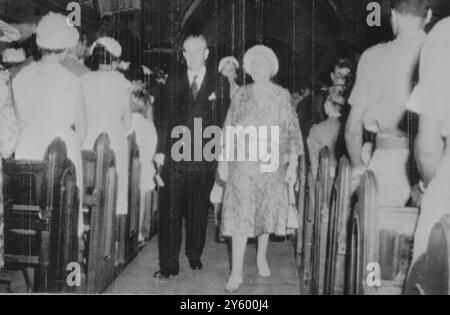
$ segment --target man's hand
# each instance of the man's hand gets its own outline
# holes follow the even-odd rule
[[[363,176],[367,170],[367,167],[364,165],[359,165],[354,167],[353,167],[352,171],[351,190],[352,195],[359,187],[361,182],[362,175]]]
[[[159,169],[161,167],[164,166],[165,162],[165,155],[160,153],[156,153],[158,154],[155,154],[154,161]]]

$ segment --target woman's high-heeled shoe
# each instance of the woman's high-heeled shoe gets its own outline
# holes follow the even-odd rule
[[[238,280],[232,279],[230,278],[226,287],[225,290],[228,293],[235,293],[239,292],[241,286],[243,282],[243,279],[236,279]]]

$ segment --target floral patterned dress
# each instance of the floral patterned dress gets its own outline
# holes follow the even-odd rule
[[[286,176],[289,158],[292,154],[300,156],[304,154],[303,142],[297,115],[290,101],[290,95],[288,91],[273,84],[269,96],[265,102],[256,102],[252,94],[253,87],[252,85],[241,88],[233,99],[225,124],[225,129],[230,126],[247,128],[255,126],[258,131],[258,147],[261,148],[261,139],[267,142],[268,150],[274,158],[278,158],[278,169],[273,172],[262,172],[261,166],[265,164],[265,160],[258,158],[256,162],[249,159],[245,161],[228,161],[229,175],[225,191],[222,218],[222,236],[226,237],[235,236],[256,237],[265,234],[275,234],[279,236],[285,236],[287,231],[287,224],[289,207],[288,184],[285,180]],[[272,141],[272,131],[267,131],[268,137],[261,127],[279,127],[279,138]],[[236,151],[248,150],[252,141],[245,141],[244,148],[240,143],[235,143]],[[278,150],[279,156],[274,155],[274,150]]]

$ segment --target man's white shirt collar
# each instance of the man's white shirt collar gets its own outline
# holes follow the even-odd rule
[[[204,79],[206,75],[206,67],[203,67],[201,70],[197,71],[188,70],[188,76],[190,85],[194,84],[193,83],[194,77],[197,76],[197,83],[199,87],[201,87],[203,83]]]

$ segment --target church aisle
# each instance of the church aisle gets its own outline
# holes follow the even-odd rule
[[[151,276],[158,268],[158,249],[156,237],[148,245],[118,278],[115,282],[105,293],[110,294],[140,294],[163,295],[225,295],[225,286],[229,269],[227,244],[217,244],[214,240],[214,227],[210,225],[205,253],[203,257],[204,270],[196,273],[190,269],[187,259],[182,254],[180,262],[181,266],[180,275],[177,280],[169,281],[156,280]],[[298,295],[300,291],[295,259],[290,241],[282,243],[271,243],[268,250],[269,262],[272,269],[272,277],[265,279],[258,276],[256,264],[256,249],[254,245],[248,245],[245,266],[246,270],[245,279],[240,291],[239,295]]]

